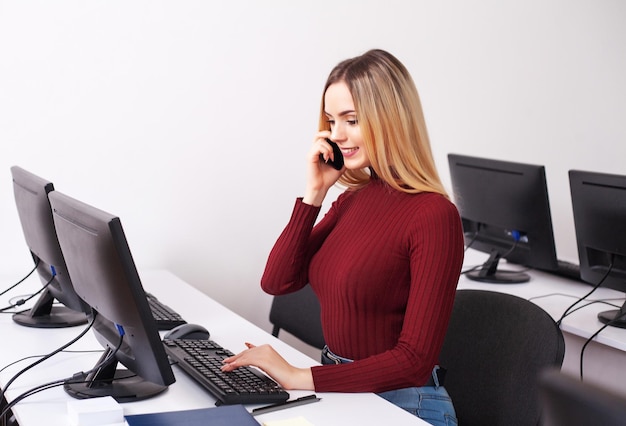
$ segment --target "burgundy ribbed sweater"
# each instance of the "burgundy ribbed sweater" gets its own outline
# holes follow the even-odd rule
[[[380,392],[425,384],[437,359],[447,327],[463,257],[463,240],[461,222],[455,206],[441,195],[431,193],[409,194],[396,191],[379,179],[373,179],[365,188],[341,194],[321,221],[314,227],[320,209],[297,200],[290,220],[271,251],[261,283],[263,289],[274,296],[297,290],[309,282],[319,298],[322,310],[321,317],[325,339],[330,349],[338,355],[356,360],[349,364],[313,367],[312,371],[316,392]]]

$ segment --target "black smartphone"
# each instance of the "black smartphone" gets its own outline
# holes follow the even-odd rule
[[[334,160],[330,160],[326,161],[321,153],[319,157],[321,161],[337,170],[341,170],[344,165],[344,161],[343,156],[340,149],[337,144],[329,139],[325,139],[331,146],[333,150]]]

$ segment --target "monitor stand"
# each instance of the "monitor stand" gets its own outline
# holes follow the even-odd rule
[[[36,328],[62,328],[76,326],[88,323],[88,316],[82,312],[73,310],[64,306],[53,306],[55,300],[51,293],[46,289],[39,298],[36,303],[31,309],[20,312],[13,315],[12,319],[17,323],[24,326]]]
[[[71,396],[77,399],[85,399],[112,396],[116,401],[121,403],[137,401],[150,398],[157,395],[166,390],[168,386],[150,382],[143,379],[129,370],[117,369],[118,362],[115,358],[113,349],[107,348],[92,371],[87,373],[83,372],[75,374],[72,378],[65,381],[64,390]]]
[[[497,270],[501,254],[496,251],[492,251],[488,260],[479,268],[465,273],[468,279],[481,282],[497,284],[514,284],[527,282],[530,280],[530,276],[523,272],[515,271]]]
[[[601,322],[610,326],[621,328],[626,328],[626,303],[619,309],[609,310],[598,313],[597,317]]]

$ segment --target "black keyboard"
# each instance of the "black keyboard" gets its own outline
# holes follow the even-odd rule
[[[558,266],[556,270],[545,270],[545,272],[562,277],[577,281],[584,282],[580,275],[580,270],[579,265],[574,263],[562,260],[558,260]]]
[[[231,372],[222,372],[221,368],[223,359],[233,355],[233,353],[211,340],[201,340],[163,339],[165,349],[170,358],[181,368],[214,396],[218,400],[216,405],[229,404],[270,404],[284,402],[289,398],[289,394],[273,380],[256,369],[248,367],[239,368]]]
[[[170,330],[179,325],[185,324],[187,322],[178,313],[168,306],[163,303],[153,295],[149,293],[146,293],[146,297],[159,330]]]

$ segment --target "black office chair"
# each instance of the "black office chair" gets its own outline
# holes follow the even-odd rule
[[[558,370],[549,369],[542,373],[540,379],[540,389],[542,412],[542,418],[541,425],[546,426],[586,426],[591,425],[614,426],[626,424],[626,395],[621,395],[598,386],[583,382],[579,379],[563,373]]]
[[[563,335],[553,319],[542,309],[528,300],[504,293],[478,290],[457,290],[450,323],[440,356],[440,364],[447,369],[445,384],[454,404],[459,424],[464,426],[537,425],[540,417],[539,396],[539,373],[548,367],[561,367],[565,348]]]
[[[320,315],[320,306],[316,295],[313,291],[309,284],[298,291],[285,295],[275,296],[272,302],[269,318],[273,326],[272,334],[277,337],[281,329],[286,331],[306,343],[319,349],[323,348],[325,343],[321,326]]]

